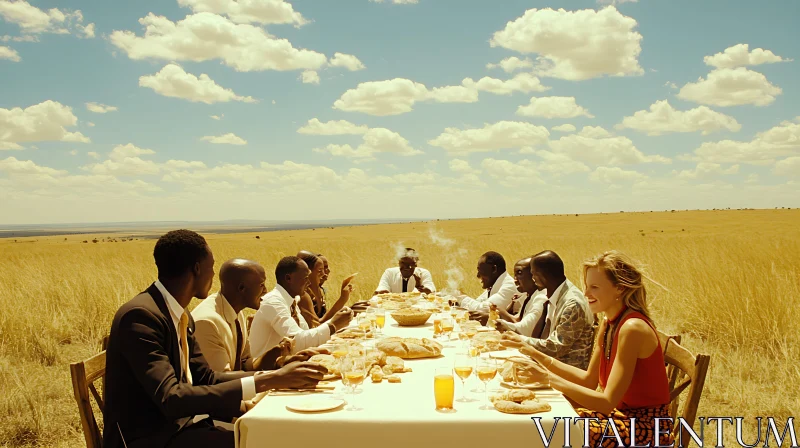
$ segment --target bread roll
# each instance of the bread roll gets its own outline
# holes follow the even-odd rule
[[[552,408],[548,403],[539,401],[535,399],[531,400],[528,400],[518,403],[511,401],[501,400],[494,402],[494,408],[501,412],[511,414],[529,414],[545,412],[549,412]]]

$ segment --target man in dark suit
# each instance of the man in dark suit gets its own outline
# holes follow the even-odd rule
[[[272,389],[314,387],[327,371],[323,366],[308,362],[295,362],[273,372],[215,372],[208,365],[194,337],[194,321],[186,309],[193,297],[206,299],[214,278],[214,257],[203,237],[193,231],[177,230],[163,235],[155,245],[154,255],[159,280],[119,309],[113,320],[106,356],[106,392],[104,414],[104,448],[169,447],[234,447],[234,433],[214,426],[212,419],[229,421],[245,412],[244,401],[252,399],[256,393]],[[209,415],[206,419],[195,421],[197,415]]]

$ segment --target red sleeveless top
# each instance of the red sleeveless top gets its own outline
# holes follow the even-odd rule
[[[661,406],[669,403],[669,388],[662,348],[659,341],[658,345],[650,356],[644,359],[637,359],[633,376],[630,384],[621,401],[616,407],[618,409],[649,408]],[[604,349],[600,354],[601,358],[599,379],[601,386],[605,388],[616,356],[620,328],[628,319],[637,318],[644,321],[655,331],[649,321],[640,312],[632,311],[622,318],[616,328],[609,361],[605,359]]]

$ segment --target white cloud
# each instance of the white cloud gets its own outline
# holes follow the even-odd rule
[[[87,110],[94,113],[104,114],[110,112],[116,111],[119,109],[114,106],[110,106],[98,103],[92,102],[87,102],[85,105]]]
[[[610,184],[614,185],[626,183],[630,183],[640,181],[647,179],[647,176],[636,171],[630,170],[624,170],[618,167],[613,167],[599,166],[590,174],[589,179],[595,182]]]
[[[554,153],[566,155],[574,160],[595,166],[612,166],[645,163],[669,163],[670,159],[657,155],[647,156],[637,149],[630,139],[620,136],[610,136],[607,131],[599,127],[585,127],[581,134],[572,134],[549,142],[549,147]]]
[[[73,156],[74,156],[78,155],[78,151],[76,150],[72,150],[68,153]]]
[[[477,81],[467,78],[462,81],[462,85],[437,87],[430,89],[423,84],[403,78],[396,78],[388,80],[359,83],[356,88],[347,90],[334,104],[334,109],[351,112],[359,112],[379,116],[397,115],[410,112],[416,103],[422,101],[431,101],[443,103],[470,103],[478,101],[478,91],[485,91],[496,94],[509,94],[515,91],[526,92],[549,90],[549,87],[542,86],[538,78],[526,73],[521,73],[508,80],[501,80],[489,77],[485,77]]]
[[[25,0],[0,0],[0,16],[8,22],[17,24],[23,33],[30,34],[50,33],[59,34],[68,34],[76,32],[85,37],[94,37],[94,24],[82,25],[83,16],[80,10],[61,10],[55,7],[45,11],[34,6]]]
[[[481,171],[473,168],[472,168],[468,161],[461,159],[453,159],[449,161],[449,167],[451,171],[462,174],[471,174],[478,175]]]
[[[741,67],[733,69],[726,68],[713,70],[709,73],[706,79],[700,78],[694,83],[688,83],[682,87],[677,96],[682,99],[702,104],[713,105],[725,107],[748,104],[759,106],[765,106],[774,102],[775,98],[782,93],[782,89],[771,84],[763,74]]]
[[[785,59],[775,54],[771,51],[760,48],[749,50],[749,44],[738,44],[724,50],[724,51],[711,56],[705,56],[704,61],[707,65],[719,68],[732,68],[790,61],[792,59]]]
[[[572,80],[583,80],[607,75],[615,76],[640,75],[644,73],[637,60],[641,50],[640,42],[643,36],[635,30],[637,23],[635,19],[622,15],[613,5],[598,11],[589,9],[573,11],[547,9],[530,9],[522,16],[508,23],[504,29],[495,33],[490,41],[491,47],[500,47],[526,54],[537,53],[535,73],[539,75]]]
[[[209,117],[217,121],[221,120],[224,116],[224,114],[219,114],[221,115],[212,115]]]
[[[236,135],[232,133],[228,133],[223,135],[217,136],[205,136],[200,139],[202,141],[206,141],[210,143],[216,144],[247,145],[247,141]]]
[[[36,35],[24,34],[26,35],[22,35],[16,36],[6,35],[0,36],[0,42],[28,42],[35,43],[40,41],[39,37]]]
[[[326,122],[322,122],[315,118],[314,118],[309,120],[307,124],[298,129],[297,133],[311,135],[359,135],[364,134],[370,129],[365,125],[357,125],[345,120],[333,120]]]
[[[317,72],[312,70],[307,70],[302,72],[301,79],[304,84],[314,84],[319,85],[320,82],[320,78]]]
[[[602,127],[598,126],[584,126],[581,131],[576,135],[592,139],[600,139],[612,137],[611,133]]]
[[[151,155],[156,153],[152,149],[141,148],[129,143],[125,145],[119,145],[112,149],[112,150],[109,154],[109,159],[114,160],[122,160],[126,158],[137,157],[143,155]]]
[[[541,179],[539,165],[529,160],[522,160],[513,162],[508,160],[500,160],[492,158],[487,158],[482,161],[481,165],[488,175],[506,187],[513,187],[528,186],[534,184],[544,184],[544,181]]]
[[[0,171],[8,173],[24,175],[38,175],[61,176],[66,175],[68,171],[62,170],[58,170],[48,167],[40,166],[29,160],[25,161],[16,159],[15,157],[8,157],[8,158],[0,160]]]
[[[553,96],[549,97],[532,97],[529,104],[524,106],[519,106],[516,113],[519,115],[530,117],[539,117],[551,119],[554,118],[572,118],[580,116],[585,116],[591,118],[595,118],[588,110],[578,105],[574,97],[562,97]]]
[[[679,87],[673,82],[668,81],[663,85],[666,87],[668,87],[673,90],[678,90]]]
[[[341,67],[345,68],[350,71],[357,71],[362,70],[366,68],[364,64],[355,56],[347,54],[336,52],[329,62],[329,65],[333,67]]]
[[[359,83],[355,89],[350,89],[343,93],[339,99],[334,102],[334,109],[351,112],[359,112],[379,116],[396,115],[410,112],[416,102],[425,99],[428,95],[428,88],[423,84],[402,78],[395,78],[390,80]]]
[[[694,155],[686,159],[717,163],[745,163],[757,165],[770,165],[777,159],[785,157],[797,156],[800,152],[800,116],[794,122],[786,121],[764,132],[759,133],[749,142],[741,141],[725,140],[714,142],[706,142],[694,151]]]
[[[637,111],[632,116],[624,117],[621,123],[616,126],[617,129],[634,129],[652,136],[676,132],[682,133],[695,132],[700,132],[705,135],[722,130],[737,132],[741,129],[741,125],[733,117],[714,111],[706,106],[702,106],[685,111],[680,111],[671,106],[667,100],[660,100],[651,105],[649,111],[645,110]]]
[[[572,132],[576,131],[576,127],[574,125],[570,124],[564,124],[556,126],[555,126],[551,128],[552,131],[561,132]]]
[[[86,125],[89,127],[95,127],[95,124],[92,122],[86,122]]]
[[[17,51],[9,47],[5,46],[0,46],[0,60],[3,59],[9,60],[13,62],[20,62],[21,59]]]
[[[730,175],[738,173],[739,169],[739,165],[734,165],[724,170],[720,164],[708,162],[700,162],[694,169],[688,170],[683,170],[677,173],[677,177],[681,179],[693,180],[698,179],[708,179],[717,177],[721,175]]]
[[[783,176],[800,177],[800,156],[793,156],[795,157],[790,157],[777,162],[774,168],[773,173],[777,175]]]
[[[325,54],[310,50],[294,48],[288,40],[276,38],[270,35],[261,27],[247,24],[237,24],[224,17],[207,12],[203,12],[187,16],[182,20],[174,22],[164,17],[150,13],[139,21],[145,28],[145,34],[141,37],[128,30],[113,31],[110,36],[110,41],[134,60],[155,59],[178,61],[187,60],[198,62],[219,59],[226,65],[243,72],[269,70],[316,70],[328,63]]]
[[[88,154],[87,155],[92,158],[95,159],[99,159],[100,157],[100,156],[97,152],[91,151],[86,153]]]
[[[18,143],[46,141],[60,141],[89,143],[90,139],[79,132],[68,132],[66,128],[76,126],[78,120],[71,108],[51,100],[40,103],[23,109],[18,107],[10,109],[0,108],[0,148],[13,149],[22,149]]]
[[[544,127],[522,122],[502,121],[492,124],[486,124],[483,128],[471,129],[446,128],[442,134],[427,143],[433,146],[441,147],[451,155],[462,155],[477,152],[486,152],[504,149],[527,147],[545,143],[549,137],[549,131]]]
[[[363,141],[358,147],[354,148],[349,145],[337,145],[333,144],[329,145],[324,148],[316,148],[312,151],[320,153],[327,153],[336,156],[358,159],[373,159],[376,153],[389,153],[404,156],[411,156],[421,154],[423,152],[413,148],[408,141],[399,134],[388,129],[382,128],[372,128],[363,134]],[[332,122],[330,122],[322,125],[328,125]]]
[[[246,24],[254,23],[261,24],[293,24],[300,27],[308,22],[300,13],[294,10],[291,4],[283,0],[178,0],[179,5],[191,8],[195,13],[206,12],[228,16],[232,22]]]
[[[470,78],[467,78],[462,81],[462,86],[480,91],[484,91],[500,95],[508,95],[516,91],[524,93],[539,92],[548,91],[550,87],[543,86],[537,77],[529,73],[519,73],[512,78],[507,80],[502,80],[489,77],[483,77],[476,82]]]
[[[511,73],[517,70],[525,68],[533,68],[533,62],[529,58],[521,59],[515,56],[505,58],[498,63],[488,63],[486,66],[487,69],[491,69],[500,68],[507,73]]]
[[[252,103],[258,102],[253,98],[249,96],[241,96],[219,85],[206,74],[202,74],[198,77],[185,71],[182,67],[176,64],[167,64],[157,74],[140,76],[139,81],[139,86],[149,88],[163,96],[183,99],[193,102],[201,102],[207,104],[212,104],[220,102],[237,101]]]

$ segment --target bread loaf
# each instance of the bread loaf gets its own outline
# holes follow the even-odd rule
[[[395,356],[404,359],[411,359],[437,357],[441,355],[442,345],[435,341],[425,338],[409,338],[389,337],[376,344],[376,348],[391,356]]]

